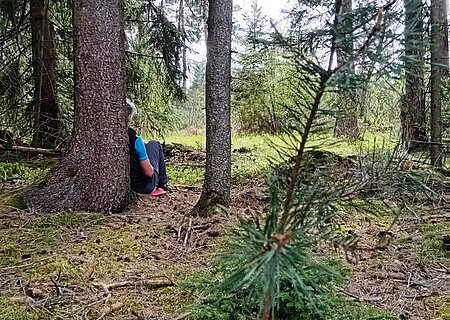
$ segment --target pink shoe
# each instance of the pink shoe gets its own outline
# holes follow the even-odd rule
[[[157,188],[153,190],[150,194],[152,196],[159,196],[163,195],[167,193],[166,191],[160,188]]]

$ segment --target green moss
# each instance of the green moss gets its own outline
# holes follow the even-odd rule
[[[367,304],[357,302],[350,300],[345,297],[339,295],[330,299],[330,303],[334,312],[332,312],[325,317],[326,320],[362,320],[360,319],[369,320],[398,320],[398,318],[382,310]]]
[[[32,181],[36,181],[44,177],[55,163],[54,159],[53,161],[36,161],[32,163],[12,162],[0,162],[0,179],[9,179],[14,178],[22,180]]]
[[[440,262],[445,264],[450,263],[450,252],[446,251],[443,244],[443,239],[445,235],[450,235],[450,222],[443,222],[441,223],[425,224],[421,226],[420,230],[423,235],[424,239],[420,251],[420,263],[425,264]]]
[[[13,225],[6,225],[0,229],[0,246],[4,250],[0,257],[0,266],[7,266],[13,264],[20,264],[24,258],[36,258],[42,255],[46,255],[49,251],[53,251],[62,249],[71,250],[66,246],[65,239],[75,230],[80,230],[84,231],[93,226],[101,224],[105,221],[105,217],[99,214],[70,212],[38,218],[30,222],[20,222]]]
[[[21,256],[21,252],[19,242],[19,238],[18,234],[12,233],[5,230],[0,230],[0,247],[2,250],[2,254],[0,254],[0,267],[4,267],[14,263],[19,260]]]
[[[433,319],[440,320],[450,320],[450,295],[445,296],[437,297],[430,298],[429,303],[430,303],[432,307],[436,309]]]
[[[26,206],[23,194],[21,191],[16,191],[12,192],[9,192],[0,196],[0,207],[6,207],[14,209],[18,209],[20,210],[25,209]]]
[[[132,264],[134,268],[139,269],[142,265],[147,263],[141,258],[148,252],[148,248],[155,244],[155,240],[148,237],[144,238],[138,237],[139,231],[139,226],[133,225],[120,228],[116,230],[108,229],[99,230],[96,235],[97,237],[84,243],[77,247],[77,251],[83,251],[85,256],[94,258],[95,272],[98,277],[104,279],[112,279],[121,274],[121,270],[129,268]],[[149,266],[141,268],[144,270]]]
[[[288,141],[287,136],[283,135],[278,136],[264,135],[232,135],[232,150],[235,150],[232,155],[232,176],[233,182],[238,183],[245,180],[264,175],[270,166],[269,159],[273,161],[280,161],[280,156],[273,146],[288,150],[286,141]],[[356,141],[337,139],[330,135],[313,136],[309,143],[309,147],[318,147],[341,156],[360,154],[366,150],[373,150],[375,144],[378,148],[390,148],[394,146],[387,137],[377,137],[373,134],[367,133],[363,140]],[[173,184],[183,184],[194,185],[202,183],[204,175],[204,167],[192,167],[184,165],[172,164],[168,164],[168,174],[169,178]],[[181,144],[199,150],[205,150],[205,139],[204,135],[171,134],[165,138],[165,142]],[[238,150],[245,150],[245,152],[238,152]],[[292,150],[287,153],[293,154]]]
[[[45,263],[40,263],[38,264],[27,272],[28,276],[33,279],[49,279],[49,276],[56,275],[61,272],[63,275],[64,273],[65,280],[70,282],[75,281],[79,282],[83,280],[84,273],[84,269],[80,266],[70,261],[70,257],[64,256],[56,256],[50,260]]]
[[[389,133],[371,132],[365,132],[361,140],[335,138],[332,133],[317,135],[312,135],[308,145],[313,146],[325,146],[327,150],[332,150],[341,155],[356,154],[362,148],[372,148],[374,143],[378,146],[385,146],[389,148],[394,147],[398,141],[398,137]],[[283,134],[281,135],[257,134],[234,134],[232,137],[232,145],[233,149],[244,147],[252,151],[262,152],[267,154],[272,149],[270,141],[278,145],[282,145],[286,146],[287,135]],[[164,137],[167,143],[177,143],[193,147],[201,150],[205,150],[205,135],[196,134],[173,133]]]
[[[4,298],[0,297],[0,320],[46,320],[51,318],[49,316],[42,313],[39,313],[30,308],[28,308],[24,303],[14,302],[9,299]]]
[[[101,224],[106,220],[105,216],[101,214],[95,213],[64,212],[57,214],[40,218],[33,222],[33,226],[34,230],[46,232],[50,229],[54,229],[56,228],[63,229],[67,228],[68,229],[85,228]]]

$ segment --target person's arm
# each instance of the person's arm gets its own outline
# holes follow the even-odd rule
[[[147,159],[143,161],[140,161],[140,165],[142,169],[144,175],[149,176],[147,177],[152,177],[153,175],[153,168],[149,160]]]
[[[153,168],[149,160],[146,150],[145,145],[141,137],[139,136],[138,136],[135,143],[135,147],[136,153],[138,157],[139,162],[144,175],[151,177],[153,176]]]

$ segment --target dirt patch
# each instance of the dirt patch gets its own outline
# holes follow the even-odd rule
[[[422,258],[426,236],[420,231],[422,223],[413,219],[402,219],[386,236],[385,231],[389,223],[369,223],[366,219],[351,217],[353,230],[361,239],[358,246],[364,249],[356,252],[357,261],[353,263],[351,277],[343,291],[351,297],[357,300],[371,304],[391,312],[403,320],[439,319],[437,309],[436,298],[443,299],[450,296],[450,254],[443,253],[442,258],[437,258],[432,261],[426,261]],[[380,242],[388,244],[378,250]]]

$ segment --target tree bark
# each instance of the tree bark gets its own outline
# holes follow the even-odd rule
[[[208,38],[208,18],[209,12],[208,14],[209,6],[209,0],[202,0],[202,8],[203,6],[202,15],[204,28],[203,28],[205,43],[207,46]]]
[[[432,0],[431,5],[431,93],[431,145],[430,150],[431,164],[438,167],[442,167],[443,151],[442,144],[442,114],[443,82],[448,73],[449,67],[448,34],[447,5],[447,0]]]
[[[357,139],[359,135],[358,124],[358,120],[356,116],[357,115],[350,115],[346,117],[340,117],[336,119],[336,121],[334,131],[334,136],[336,137],[353,138]],[[341,97],[340,101],[344,101],[342,97]]]
[[[74,125],[69,146],[61,161],[49,174],[43,182],[29,191],[27,199],[32,209],[45,212],[54,212],[70,210],[77,210],[101,212],[121,212],[126,206],[129,199],[129,157],[127,127],[127,117],[125,107],[125,62],[124,39],[123,0],[75,0],[73,16],[74,22],[74,54],[75,96]]]
[[[405,95],[402,105],[401,115],[402,129],[402,138],[404,146],[408,150],[414,150],[417,144],[411,141],[427,141],[426,125],[425,104],[424,73],[424,63],[423,56],[424,52],[423,43],[423,5],[422,0],[404,0],[405,14]]]
[[[205,177],[201,198],[193,209],[193,214],[205,216],[213,212],[217,205],[228,207],[230,202],[231,166],[231,136],[230,103],[231,59],[232,6],[232,0],[209,0],[207,52],[206,79],[206,162]]]
[[[336,118],[334,132],[335,137],[355,138],[359,135],[356,105],[353,98],[354,93],[354,89],[348,89],[344,88],[337,98],[337,100],[341,114]],[[352,34],[352,27],[353,29],[352,19],[346,15],[352,12],[352,0],[342,0],[340,10],[336,13],[339,17],[339,21],[337,33],[336,56],[338,65],[343,65],[348,61],[353,53],[354,49]],[[354,73],[354,66],[352,63],[342,71],[349,74]]]
[[[54,43],[52,39],[48,14],[48,0],[30,0],[30,9],[31,21],[33,65],[34,93],[34,120],[33,145],[46,148],[54,148],[57,144],[59,140],[59,107],[57,102],[55,72],[56,55]]]
[[[183,35],[184,41],[182,51],[182,89],[185,94],[187,91],[187,36],[185,30],[185,11],[184,9],[185,5],[184,0],[180,0],[179,4],[178,15],[178,27],[180,31]]]

